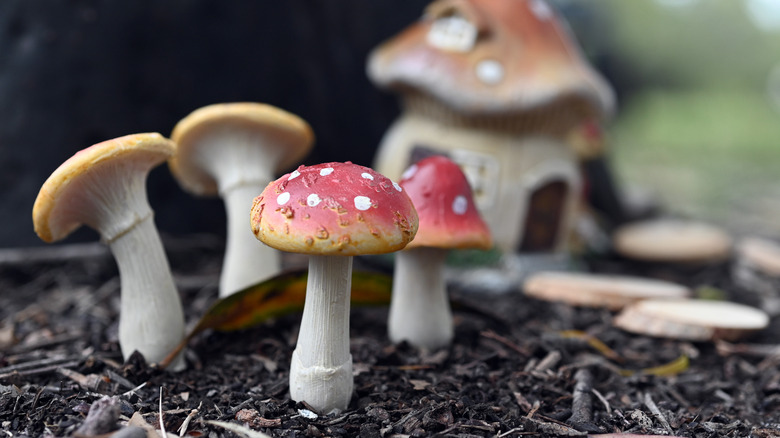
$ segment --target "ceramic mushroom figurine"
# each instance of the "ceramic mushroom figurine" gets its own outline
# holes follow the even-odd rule
[[[174,285],[166,255],[153,220],[153,212],[148,203],[145,185],[148,172],[174,154],[175,144],[156,133],[144,133],[121,137],[96,144],[77,153],[58,167],[44,183],[34,203],[33,220],[36,233],[46,242],[61,240],[83,224],[95,229],[110,248],[116,260],[121,280],[121,303],[119,329],[119,344],[126,360],[136,349],[151,363],[159,362],[180,343],[184,336],[184,321],[182,307],[178,293]],[[185,364],[180,355],[170,366],[172,370],[182,370]]]
[[[251,211],[251,225],[257,239],[278,250],[308,254],[310,258],[306,297],[297,344],[291,360],[290,393],[293,400],[306,402],[321,413],[345,411],[351,398],[353,381],[351,355],[349,349],[349,320],[352,256],[363,254],[380,254],[400,250],[410,242],[417,231],[418,219],[412,202],[400,186],[374,170],[348,162],[304,166],[270,183],[255,201]]]
[[[375,160],[376,169],[391,178],[398,178],[409,165],[428,155],[444,154],[459,164],[471,183],[477,205],[490,228],[497,246],[506,252],[551,252],[563,250],[580,190],[580,173],[573,149],[565,143],[569,133],[585,120],[602,120],[613,108],[613,94],[609,86],[586,62],[572,37],[553,9],[543,0],[439,0],[430,4],[423,18],[372,51],[368,63],[368,76],[377,86],[398,92],[403,104],[402,113],[385,134]]]
[[[174,129],[171,137],[178,145],[177,154],[169,160],[170,169],[183,188],[194,194],[204,196],[220,195],[225,203],[228,224],[226,249],[220,281],[219,296],[224,297],[279,273],[281,269],[280,254],[271,248],[256,244],[252,236],[246,214],[254,199],[275,176],[277,172],[294,166],[308,153],[314,140],[313,132],[307,123],[295,115],[270,105],[258,103],[226,103],[207,106],[195,111],[180,121]]]
[[[490,231],[482,219],[474,203],[468,181],[456,163],[443,156],[432,156],[418,162],[405,171],[400,184],[412,200],[418,213],[419,225],[416,237],[405,249],[397,254],[388,324],[389,338],[394,342],[408,341],[412,345],[428,349],[434,349],[448,345],[452,341],[454,333],[452,317],[443,272],[446,255],[452,249],[489,249],[492,245]]]

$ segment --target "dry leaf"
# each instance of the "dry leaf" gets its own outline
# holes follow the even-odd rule
[[[304,305],[308,272],[304,270],[284,273],[221,299],[215,302],[181,344],[158,365],[164,369],[178,354],[195,335],[207,329],[222,331],[234,331],[252,327],[270,319],[298,311],[302,311]],[[388,275],[377,273],[353,272],[351,298],[352,306],[385,306],[390,304],[392,279]]]

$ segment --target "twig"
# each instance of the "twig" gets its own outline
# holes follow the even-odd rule
[[[761,372],[762,372],[768,369],[776,368],[780,362],[780,355],[773,355],[765,358],[760,362],[756,365],[756,369]]]
[[[775,356],[780,355],[780,346],[774,345],[750,344],[739,343],[741,344],[730,343],[726,341],[720,340],[715,343],[718,354],[724,356],[728,356],[736,354],[740,354],[748,356],[760,357]]]
[[[601,401],[605,408],[605,410],[608,416],[611,416],[611,408],[609,403],[603,395],[597,390],[595,388],[591,388],[591,392]]]
[[[127,397],[135,394],[136,391],[139,390],[145,386],[148,382],[144,382],[136,387],[122,394],[123,397]]]
[[[84,333],[68,333],[38,342],[27,344],[18,344],[13,346],[8,349],[8,353],[15,355],[43,349],[48,349],[51,347],[84,338]]]
[[[548,353],[536,366],[533,371],[540,372],[545,372],[553,367],[561,360],[562,356],[560,352],[556,350],[553,350]]]
[[[442,431],[436,435],[447,436],[452,432],[459,429],[469,429],[492,433],[495,431],[495,427],[489,425],[485,426],[486,425],[469,424],[457,423]]]
[[[732,404],[734,402],[734,398],[721,389],[717,389],[713,394],[714,395],[722,400],[728,404]]]
[[[265,434],[261,432],[253,430],[247,427],[233,423],[220,421],[215,421],[206,421],[206,423],[212,425],[220,427],[234,433],[238,436],[244,438],[270,438],[270,435]]]
[[[519,407],[527,411],[528,412],[533,408],[532,404],[518,391],[513,389],[513,393],[515,400]]]
[[[644,403],[669,434],[669,435],[673,435],[673,431],[670,425],[666,419],[663,415],[660,410],[652,399],[650,393],[645,393]]]
[[[160,389],[159,406],[159,416],[160,434],[162,438],[167,438],[167,433],[165,429],[163,418],[162,402],[163,394],[163,388],[161,385]]]
[[[544,434],[555,436],[587,436],[587,432],[581,432],[565,424],[555,421],[550,421],[550,422],[532,418],[525,417],[521,417],[521,419],[524,423],[528,423]],[[544,420],[548,420],[548,418],[540,416],[540,418],[544,418]]]
[[[532,432],[526,431],[522,428],[514,428],[509,430],[498,435],[497,434],[497,438],[502,438],[512,434],[523,435],[535,435],[539,434],[536,432]]]
[[[74,357],[50,357],[44,359],[29,361],[8,366],[0,369],[0,375],[9,373],[15,371],[19,371],[25,369],[57,364],[70,361],[78,359]]]
[[[5,265],[27,264],[34,263],[57,262],[65,260],[73,260],[106,257],[110,254],[108,249],[105,245],[98,243],[88,243],[84,244],[57,245],[42,247],[16,248],[0,249],[0,266]]]
[[[106,386],[107,382],[99,376],[94,374],[85,375],[69,369],[65,367],[57,368],[57,372],[62,375],[79,384],[82,388],[99,392]]]
[[[62,367],[75,367],[81,362],[77,360],[72,360],[74,361],[64,362],[44,367],[29,369],[25,369],[18,371],[13,371],[6,373],[0,374],[0,379],[6,379],[14,377],[29,376],[33,376],[55,372]]]
[[[180,437],[183,437],[186,433],[189,425],[192,419],[198,414],[200,409],[202,405],[202,400],[199,405],[197,409],[192,409],[181,425],[178,430]]]
[[[531,410],[529,410],[525,417],[531,419],[536,413],[539,409],[541,405],[541,404],[537,399],[533,404]]]
[[[136,386],[134,384],[115,372],[110,369],[106,369],[106,374],[109,379],[113,382],[115,382],[120,385],[128,389],[132,389]]]
[[[572,411],[572,415],[567,422],[579,429],[580,426],[590,424],[592,420],[592,401],[591,392],[593,375],[587,368],[581,368],[575,373],[574,377],[576,381],[573,392]]]
[[[487,330],[480,333],[483,337],[497,341],[523,356],[528,356],[531,354],[529,352],[507,338],[499,335],[491,330]]]

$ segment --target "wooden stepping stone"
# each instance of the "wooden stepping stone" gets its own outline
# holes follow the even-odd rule
[[[525,281],[523,289],[526,295],[543,300],[563,302],[576,306],[597,307],[603,307],[613,310],[618,310],[629,304],[643,299],[656,298],[684,298],[690,295],[689,289],[684,286],[669,282],[638,277],[582,273],[558,272],[541,272],[531,276]]]
[[[733,242],[732,238],[723,230],[713,225],[694,221],[675,219],[653,219],[644,221],[628,224],[615,231],[613,238],[613,246],[615,251],[625,257],[642,261],[668,263],[700,263],[720,261],[727,259],[730,253]]]
[[[661,300],[655,299],[637,302],[625,307],[613,320],[613,325],[630,332],[651,336],[694,341],[704,341],[721,340],[734,341],[766,328],[769,323],[769,316],[764,312],[755,308],[731,302],[694,299],[670,300]]]
[[[735,256],[731,274],[734,281],[741,288],[743,293],[749,298],[757,301],[756,305],[772,316],[780,315],[780,244],[769,239],[754,237],[747,237],[740,240],[735,247]]]
[[[764,238],[748,237],[740,240],[736,247],[736,252],[739,262],[747,265],[771,277],[780,277],[780,243]]]

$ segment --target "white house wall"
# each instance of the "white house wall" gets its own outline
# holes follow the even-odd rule
[[[580,188],[580,178],[575,158],[570,148],[560,140],[550,137],[520,137],[509,133],[454,126],[445,126],[430,119],[411,114],[407,114],[400,117],[390,128],[381,142],[374,164],[376,170],[394,180],[399,180],[403,172],[409,165],[411,153],[417,146],[439,150],[461,165],[474,190],[475,200],[493,235],[494,240],[499,248],[508,252],[515,251],[520,243],[529,198],[535,189],[552,180],[562,180],[568,184],[568,198],[565,202],[565,216],[561,222],[558,250],[564,249],[565,235],[570,226],[576,198]]]

